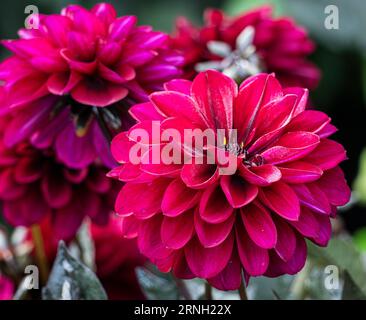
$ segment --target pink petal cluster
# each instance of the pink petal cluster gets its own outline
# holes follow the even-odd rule
[[[193,82],[186,80],[174,80],[165,84],[165,91],[150,94],[150,102],[134,106],[130,111],[138,122],[130,131],[119,134],[112,142],[112,153],[121,166],[112,170],[109,175],[125,182],[116,200],[115,210],[123,218],[122,231],[125,237],[138,239],[139,250],[164,272],[172,271],[177,277],[184,278],[200,277],[206,279],[214,286],[222,290],[236,289],[241,285],[243,271],[246,278],[263,275],[273,277],[285,274],[295,274],[303,267],[307,254],[306,238],[320,246],[326,246],[331,235],[331,218],[335,217],[337,207],[348,203],[350,192],[339,164],[347,158],[343,146],[329,138],[336,130],[327,115],[319,111],[305,109],[308,93],[306,89],[296,88],[283,89],[273,74],[261,74],[249,78],[238,87],[233,80],[216,71],[207,71],[198,75]],[[147,161],[135,164],[130,161],[130,150],[138,143],[131,133],[136,129],[144,129],[151,133],[152,121],[160,122],[162,133],[170,128],[181,132],[186,128],[199,129],[237,129],[237,141],[231,141],[229,136],[224,137],[231,142],[223,149],[216,145],[205,145],[205,149],[234,158],[237,164],[237,170],[231,175],[219,175],[220,161],[210,165],[208,161],[187,163],[157,164]],[[178,140],[175,146],[182,154],[187,150],[185,142]],[[151,139],[146,154],[153,149],[163,147]],[[207,153],[202,152],[199,157],[207,157]]]
[[[13,296],[15,290],[14,285],[11,281],[11,280],[4,276],[0,274],[0,300],[12,300]]]
[[[256,51],[263,62],[265,72],[274,72],[282,84],[286,86],[298,86],[312,89],[317,86],[320,76],[320,70],[306,58],[314,51],[315,45],[308,37],[307,32],[290,18],[286,17],[280,18],[272,18],[272,7],[264,6],[233,17],[226,16],[220,9],[207,9],[204,14],[204,26],[196,27],[185,16],[177,19],[175,32],[173,36],[173,46],[184,54],[185,60],[185,75],[187,79],[192,79],[196,73],[195,66],[198,62],[219,60],[221,58],[209,52],[207,45],[209,41],[223,41],[235,49],[236,39],[245,28],[249,26],[254,27],[255,36],[253,41]]]
[[[0,114],[7,114],[12,117],[5,133],[5,142],[8,147],[27,139],[36,147],[42,149],[53,147],[59,160],[68,166],[77,169],[84,168],[99,158],[109,167],[114,165],[100,127],[95,119],[96,107],[100,107],[102,115],[110,130],[117,128],[109,123],[111,118],[116,118],[118,129],[123,128],[125,108],[133,103],[145,101],[149,92],[159,90],[164,82],[177,77],[181,73],[179,66],[182,62],[182,57],[169,47],[167,34],[155,31],[149,26],[136,26],[137,18],[133,16],[118,17],[113,5],[102,3],[93,7],[90,11],[78,5],[71,5],[62,10],[61,14],[39,15],[39,27],[35,29],[23,29],[19,31],[20,39],[2,41],[3,45],[12,52],[11,56],[0,64],[0,79],[3,84],[0,88]]]
[[[9,223],[15,226],[29,226],[40,222],[46,218],[50,218],[54,229],[54,238],[59,239],[69,239],[74,236],[86,216],[99,224],[106,224],[113,209],[113,205],[116,194],[115,190],[117,181],[113,182],[106,177],[107,168],[96,164],[78,170],[69,168],[55,160],[52,150],[39,150],[26,143],[20,143],[10,149],[4,146],[4,142],[0,140],[0,199],[2,203],[2,214]]]

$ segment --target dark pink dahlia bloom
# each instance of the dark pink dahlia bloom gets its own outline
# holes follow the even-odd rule
[[[106,177],[106,168],[95,164],[79,170],[69,168],[55,160],[51,150],[46,151],[37,149],[27,143],[21,143],[10,149],[4,146],[3,142],[0,142],[0,199],[2,203],[2,214],[9,223],[15,226],[30,226],[35,223],[39,223],[45,219],[50,219],[53,226],[54,237],[58,239],[69,239],[73,237],[84,219],[88,217],[98,224],[106,224],[113,209],[113,205],[116,194],[113,186],[117,181],[113,182]]]
[[[179,67],[183,58],[168,47],[168,35],[160,32],[153,31],[150,26],[136,26],[137,18],[133,16],[118,17],[112,5],[102,3],[95,6],[89,11],[81,6],[73,5],[66,7],[61,14],[39,15],[39,29],[23,29],[19,31],[20,39],[2,41],[3,45],[12,52],[12,56],[0,64],[0,79],[3,83],[0,94],[1,105],[0,114],[11,114],[12,120],[5,133],[5,142],[9,147],[28,138],[35,147],[43,149],[53,146],[57,157],[68,166],[78,169],[84,168],[99,157],[109,167],[114,165],[108,149],[107,143],[102,131],[114,131],[130,127],[131,122],[125,110],[130,104],[146,100],[149,92],[161,89],[163,83],[180,75]]]
[[[206,62],[209,67],[219,67],[214,61],[225,60],[224,67],[229,68],[235,66],[243,76],[257,73],[258,68],[263,72],[275,72],[281,83],[286,86],[298,86],[312,89],[317,86],[320,76],[320,72],[316,66],[309,61],[308,57],[315,49],[314,43],[310,40],[305,30],[288,17],[276,18],[272,17],[272,7],[265,6],[244,13],[234,17],[228,17],[219,9],[207,9],[204,14],[204,25],[199,27],[195,26],[184,17],[177,18],[176,29],[173,35],[173,46],[184,54],[185,60],[184,70],[186,78],[191,79],[195,75],[200,63]],[[219,50],[214,49],[217,45],[210,48],[210,42],[222,43]],[[244,36],[244,29],[248,31]]]
[[[126,237],[137,237],[140,250],[163,271],[172,271],[177,277],[186,278],[198,277],[207,279],[215,287],[226,290],[238,288],[241,282],[241,270],[246,277],[265,275],[271,277],[287,274],[295,274],[303,267],[307,255],[306,238],[321,246],[326,246],[331,235],[330,218],[335,217],[337,207],[348,203],[350,192],[339,164],[347,158],[343,146],[328,137],[336,131],[327,115],[319,111],[305,110],[308,91],[300,88],[283,89],[274,76],[269,74],[261,74],[249,78],[239,86],[231,79],[216,71],[208,71],[199,74],[192,82],[185,80],[174,80],[165,84],[165,91],[154,93],[150,96],[150,102],[134,106],[130,111],[139,123],[126,132],[115,137],[112,143],[112,153],[121,166],[111,171],[109,175],[125,182],[117,198],[115,210],[123,219],[123,232]],[[185,129],[224,129],[225,137],[216,137],[216,144],[205,143],[201,149],[192,148],[177,135],[168,143],[157,140],[151,132],[156,123],[160,124],[161,136],[168,130],[175,129],[180,133]],[[162,149],[168,145],[174,147],[178,155],[189,154],[191,162],[181,161],[157,163],[147,156],[155,149]],[[220,174],[220,170],[227,167],[219,158],[224,156],[236,163],[236,170],[228,174]],[[131,162],[131,152],[138,144],[143,145],[141,162]],[[135,129],[143,129],[152,137],[147,143],[135,137]],[[207,160],[212,153],[219,155],[216,162],[211,163]],[[236,129],[237,135],[234,141],[229,129]]]

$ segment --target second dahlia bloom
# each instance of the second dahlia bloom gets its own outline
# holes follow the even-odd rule
[[[113,204],[116,193],[113,186],[114,182],[106,177],[107,169],[97,164],[91,165],[83,169],[77,170],[66,167],[55,159],[52,150],[39,150],[26,143],[21,143],[10,149],[4,146],[4,142],[0,140],[0,199],[2,203],[2,214],[9,223],[15,226],[29,226],[40,222],[46,218],[50,219],[53,226],[54,239],[71,239],[76,233],[85,217],[89,217],[93,221],[99,224],[106,224],[113,209]]]
[[[184,53],[185,61],[184,69],[186,78],[190,79],[199,71],[213,68],[225,72],[231,76],[242,80],[249,76],[262,72],[275,72],[281,83],[286,86],[298,86],[312,89],[317,86],[320,77],[320,73],[316,66],[308,60],[308,56],[313,52],[315,47],[313,43],[308,37],[306,30],[299,26],[289,17],[277,18],[272,17],[272,7],[264,6],[233,17],[228,17],[221,11],[217,9],[207,9],[204,14],[204,25],[199,27],[195,26],[184,17],[177,18],[176,29],[173,35],[172,46]]]
[[[239,288],[242,278],[242,270],[246,278],[263,275],[274,277],[284,274],[295,274],[303,267],[307,255],[306,238],[321,246],[326,246],[331,236],[331,218],[335,216],[337,207],[348,203],[350,192],[339,164],[347,158],[343,146],[329,138],[336,130],[327,115],[319,111],[305,110],[307,99],[307,90],[299,88],[283,89],[274,76],[269,74],[261,74],[249,78],[238,87],[232,79],[216,71],[208,71],[199,74],[192,82],[185,80],[173,80],[165,85],[165,92],[152,93],[149,103],[134,106],[130,112],[139,122],[127,132],[119,134],[112,142],[112,153],[121,166],[111,171],[109,175],[126,182],[116,200],[116,211],[123,219],[122,227],[124,235],[131,238],[137,237],[140,250],[163,271],[172,271],[177,277],[186,278],[200,277],[206,279],[217,288],[226,290]],[[214,143],[205,142],[200,149],[197,138],[194,146],[179,136],[172,134],[172,129],[181,134],[186,129],[224,131],[224,136],[216,135]],[[165,161],[167,153],[161,153],[161,162],[154,161],[153,150],[163,151],[167,145],[179,156],[189,154],[191,161]],[[234,171],[228,172],[226,164],[221,160],[224,156],[236,165]],[[141,147],[141,162],[137,162],[131,157],[137,147]],[[162,137],[171,134],[171,138],[160,139],[151,131],[158,125]],[[135,134],[142,131],[148,133],[149,140],[142,141]],[[208,160],[211,154],[216,155],[214,163]]]
[[[11,146],[28,139],[33,146],[42,149],[53,148],[58,159],[68,166],[80,170],[98,159],[111,168],[114,164],[110,155],[107,140],[104,136],[108,132],[112,135],[117,131],[128,129],[132,122],[127,115],[127,108],[133,103],[146,101],[149,92],[161,89],[163,83],[180,75],[179,66],[182,62],[182,57],[169,47],[167,34],[155,31],[149,26],[137,26],[137,18],[133,16],[124,16],[118,17],[113,5],[102,3],[93,7],[90,11],[78,5],[71,5],[62,10],[61,14],[43,15],[32,18],[40,23],[38,28],[19,30],[20,39],[2,41],[3,45],[13,54],[0,64],[0,79],[2,84],[0,88],[0,114],[6,114],[12,117],[5,133],[5,144]]]

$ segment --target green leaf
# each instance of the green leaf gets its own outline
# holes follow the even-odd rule
[[[366,251],[366,227],[364,227],[359,229],[354,233],[353,238],[356,245],[361,251]]]
[[[347,271],[345,271],[344,276],[344,282],[342,296],[342,300],[365,300],[366,296],[355,283],[350,275]]]
[[[139,283],[145,295],[148,299],[155,300],[172,300],[179,299],[180,295],[174,280],[171,274],[166,273],[166,274],[159,272],[156,268],[152,266],[150,270],[143,268],[136,268],[136,272]]]
[[[224,6],[224,10],[227,14],[232,15],[237,15],[249,10],[260,7],[261,6],[268,5],[266,6],[271,5],[273,8],[276,15],[280,15],[283,14],[284,9],[283,8],[283,0],[244,0],[246,1],[240,0],[228,0]]]
[[[357,283],[361,291],[366,295],[366,273],[363,265],[361,253],[350,238],[333,238],[330,242],[327,248],[320,248],[309,242],[308,245],[309,256],[313,259],[313,261],[324,266],[329,265],[335,265],[342,271],[347,271],[354,283]]]
[[[70,255],[63,241],[60,241],[57,255],[46,287],[42,290],[42,296],[44,300],[107,300],[107,296],[100,282],[94,273],[90,269]]]
[[[365,205],[366,205],[366,149],[364,149],[361,154],[359,161],[359,170],[353,186],[360,204]],[[365,72],[365,82],[366,80],[366,70]]]

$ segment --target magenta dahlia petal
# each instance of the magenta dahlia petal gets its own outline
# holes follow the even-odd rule
[[[80,169],[89,165],[94,161],[96,154],[95,146],[89,136],[91,132],[81,137],[77,136],[73,124],[69,123],[67,127],[58,135],[55,146],[59,159],[67,165],[75,168]],[[76,168],[75,163],[78,163]]]
[[[310,209],[308,207],[302,206],[300,216],[298,220],[296,221],[290,221],[290,224],[301,234],[306,237],[314,238],[319,232],[319,228],[320,228],[318,221],[316,218],[316,214]]]
[[[165,192],[162,200],[161,207],[163,214],[169,217],[175,217],[188,210],[192,208],[198,202],[199,198],[199,194],[198,192],[187,187],[181,180],[182,179],[177,178],[170,183]],[[179,193],[180,197],[176,197]]]
[[[157,108],[164,116],[169,117],[183,116],[190,121],[193,121],[199,125],[204,123],[204,119],[201,111],[195,101],[187,95],[182,94],[177,92],[172,92],[169,91],[165,92],[161,92],[155,93],[151,95],[151,99]],[[184,114],[181,109],[182,107],[184,111]]]
[[[216,128],[227,129],[232,128],[233,108],[233,100],[237,93],[237,87],[234,82],[227,78],[220,77],[216,72],[209,71],[206,73],[202,73],[196,77],[192,84],[191,88],[193,97],[197,103],[199,111],[203,114],[207,124],[212,128]]]
[[[274,248],[277,242],[277,232],[276,227],[270,215],[265,208],[255,203],[253,203],[241,209],[241,218],[247,231],[249,236],[254,243],[260,247],[265,249],[269,249]]]
[[[295,253],[296,247],[296,243],[297,241],[295,232],[286,222],[278,218],[274,220],[276,226],[277,234],[277,241],[274,249],[278,256],[284,261],[289,261]]]
[[[172,271],[175,276],[186,279],[200,276],[219,289],[228,290],[236,289],[241,285],[242,273],[247,282],[251,276],[293,274],[301,270],[306,260],[306,238],[321,246],[326,246],[331,236],[330,219],[335,217],[337,206],[343,205],[349,200],[350,192],[339,165],[346,157],[343,147],[328,137],[332,130],[329,117],[319,111],[305,110],[308,92],[300,87],[283,90],[274,75],[262,74],[247,79],[238,89],[234,80],[216,71],[207,71],[200,74],[193,82],[177,80],[166,83],[164,92],[151,93],[150,102],[134,106],[130,111],[138,123],[127,132],[119,134],[112,142],[112,154],[121,165],[110,172],[109,176],[125,182],[116,200],[115,211],[123,217],[122,232],[127,237],[137,237],[140,250],[163,272]],[[185,139],[186,129],[204,132],[214,130],[212,137],[200,145],[198,136],[194,136],[194,143]],[[178,156],[171,163],[163,149],[169,146]],[[157,135],[163,136],[172,131],[178,134],[163,144]],[[141,148],[141,161],[128,157],[137,147]],[[135,129],[144,130],[149,136],[143,141],[135,134]],[[158,162],[152,161],[156,152]]]
[[[1,199],[6,200],[10,200],[8,201],[14,200],[20,197],[26,193],[27,189],[26,185],[20,184],[17,182],[14,176],[14,169],[10,168],[8,169],[2,170],[0,174],[0,195]]]
[[[164,87],[166,91],[172,91],[179,92],[183,94],[189,95],[190,93],[190,89],[192,84],[191,81],[186,80],[182,79],[174,79],[164,84]]]
[[[198,238],[200,242],[205,248],[209,248],[214,247],[219,245],[226,240],[230,233],[234,224],[235,220],[235,216],[231,216],[226,220],[222,222],[218,223],[209,223],[203,220],[200,216],[199,212],[196,211],[194,220],[195,228]]]
[[[12,281],[7,277],[3,275],[1,275],[0,278],[0,300],[12,300],[15,291],[15,287]]]
[[[224,221],[230,217],[233,213],[233,209],[227,200],[225,195],[220,187],[221,186],[213,185],[204,191],[199,205],[199,211],[201,218],[205,221],[209,223],[219,223]]]
[[[21,195],[20,201],[19,198],[12,200],[4,202],[3,207],[3,214],[7,221],[13,225],[18,226],[29,226],[40,221],[42,219],[51,211],[45,200],[43,199],[42,194],[35,189],[28,188],[24,194],[25,195]]]
[[[264,274],[268,267],[269,259],[268,250],[262,248],[258,246],[252,241],[243,227],[242,228],[239,224],[236,229],[236,236],[238,252],[240,257],[241,262],[246,272],[251,276],[258,276]]]
[[[275,252],[271,252],[270,261],[269,267],[265,274],[266,276],[271,277],[277,277],[284,274],[288,274],[292,275],[298,273],[303,267],[305,263],[307,254],[307,249],[306,244],[303,238],[297,236],[296,241],[296,248],[294,254],[290,260],[286,261],[282,260]]]
[[[254,185],[263,186],[267,186],[275,182],[280,180],[282,176],[281,171],[276,167],[270,164],[265,164],[263,165],[249,168],[244,165],[239,166],[240,175],[246,179],[249,182]]]
[[[234,128],[238,128],[238,139],[242,139],[245,143],[249,143],[253,137],[254,131],[252,131],[253,127],[256,123],[256,121],[260,108],[265,105],[270,101],[274,100],[282,94],[280,85],[273,75],[261,74],[253,77],[242,83],[239,90],[239,93],[236,98],[234,110]],[[243,106],[246,106],[246,112],[243,112]]]
[[[181,177],[183,181],[188,187],[198,189],[205,188],[210,185],[217,181],[219,174],[218,169],[216,165],[202,164],[196,164],[185,164],[182,169],[181,173]]]
[[[141,222],[139,229],[139,234],[138,241],[139,247],[142,253],[149,257],[154,261],[157,261],[169,257],[173,251],[173,250],[166,247],[163,243],[161,239],[160,231],[160,227],[163,220],[163,217],[154,217],[151,219],[147,219]]]
[[[242,207],[246,205],[255,199],[258,193],[258,189],[255,185],[249,184],[239,176],[235,175],[236,176],[223,176],[220,181],[222,189],[226,196],[228,201],[233,208],[238,208]]]
[[[62,208],[70,202],[72,195],[72,189],[68,182],[64,180],[59,181],[57,178],[57,174],[61,174],[58,172],[51,172],[46,176],[42,178],[41,184],[41,188],[45,199],[50,207],[55,209]]]
[[[261,200],[270,208],[276,213],[281,216],[287,220],[298,220],[300,213],[300,203],[296,193],[292,189],[290,186],[282,182],[276,182],[270,186],[262,189],[260,195]]]
[[[193,234],[194,227],[192,218],[193,212],[189,212],[182,214],[178,217],[169,217],[165,216],[162,223],[161,228],[161,239],[164,244],[169,248],[175,249],[179,249],[185,246],[191,238]]]
[[[56,210],[55,214],[52,218],[52,224],[54,227],[54,234],[57,239],[69,239],[73,237],[76,233],[82,222],[85,217],[82,211],[81,212],[79,207],[76,202],[76,198],[65,206],[61,208]]]
[[[133,216],[127,216],[129,217],[122,218],[121,225],[121,231],[123,236],[128,239],[132,239],[137,237],[139,229],[139,226],[138,219],[137,219]]]
[[[23,184],[31,183],[36,181],[40,178],[42,177],[42,171],[41,165],[38,160],[40,160],[38,158],[26,157],[19,160],[16,165],[14,175],[16,183]]]
[[[268,149],[261,154],[265,161],[272,164],[278,164],[293,161],[299,159],[303,157],[307,154],[314,150],[319,143],[319,138],[317,135],[307,132],[291,132],[284,135],[276,141],[274,146]]]
[[[332,230],[331,222],[329,217],[320,215],[315,215],[315,217],[318,222],[319,226],[319,230],[316,236],[310,238],[313,242],[320,246],[324,247],[327,246],[331,236]]]
[[[318,135],[322,138],[327,138],[329,137],[338,131],[338,130],[335,126],[331,124],[326,124],[320,131],[319,129]]]
[[[310,183],[305,185],[303,184],[294,185],[293,187],[299,199],[300,203],[306,206],[319,213],[328,215],[331,211],[331,207],[328,199],[322,190],[314,183]]]
[[[11,146],[25,139],[29,138],[36,128],[41,126],[46,125],[52,105],[56,100],[52,97],[46,97],[46,98],[39,100],[35,103],[29,104],[29,109],[24,111],[24,113],[20,114],[15,118],[12,119],[6,129],[4,138],[7,145]]]
[[[351,191],[346,182],[344,175],[342,171],[338,166],[334,168],[326,171],[322,176],[317,183],[318,187],[325,193],[331,205],[337,206],[341,206],[346,204],[349,200]]]
[[[258,116],[256,130],[256,137],[270,136],[265,140],[267,143],[278,136],[280,129],[287,125],[290,121],[295,107],[295,103],[297,99],[297,95],[286,95],[274,103],[270,103],[265,106],[258,112]],[[258,144],[256,140],[255,145]],[[261,144],[264,145],[264,143]]]
[[[293,118],[291,122],[287,128],[290,131],[294,131],[293,128],[297,130],[310,132],[314,133],[318,133],[330,122],[330,118],[326,114],[319,111],[311,110],[306,110],[297,116]]]
[[[280,169],[282,178],[283,181],[289,183],[305,183],[315,181],[319,179],[322,176],[323,172],[320,168],[307,162],[297,161],[286,163],[287,164],[281,164],[278,168]]]
[[[158,112],[152,103],[148,102],[149,103],[144,103],[135,105],[130,108],[129,112],[132,116],[135,119],[140,122],[153,119],[160,120],[161,120],[165,118],[160,114]]]
[[[337,166],[338,164],[346,159],[346,153],[342,145],[332,140],[322,139],[316,149],[310,154],[306,157],[306,161],[313,164],[317,166],[324,171],[324,170],[331,169]]]
[[[240,287],[241,281],[242,281],[241,276],[241,266],[240,261],[236,254],[233,254],[227,265],[224,270],[222,270],[219,274],[212,278],[208,279],[209,283],[218,289],[227,291],[228,290],[234,290]]]
[[[198,277],[205,278],[210,278],[215,276],[225,268],[230,258],[234,242],[234,238],[231,234],[224,242],[219,245],[214,247],[208,248],[203,247],[197,239],[198,238],[193,238],[184,249],[188,265],[193,273]],[[215,263],[211,262],[215,261]]]

